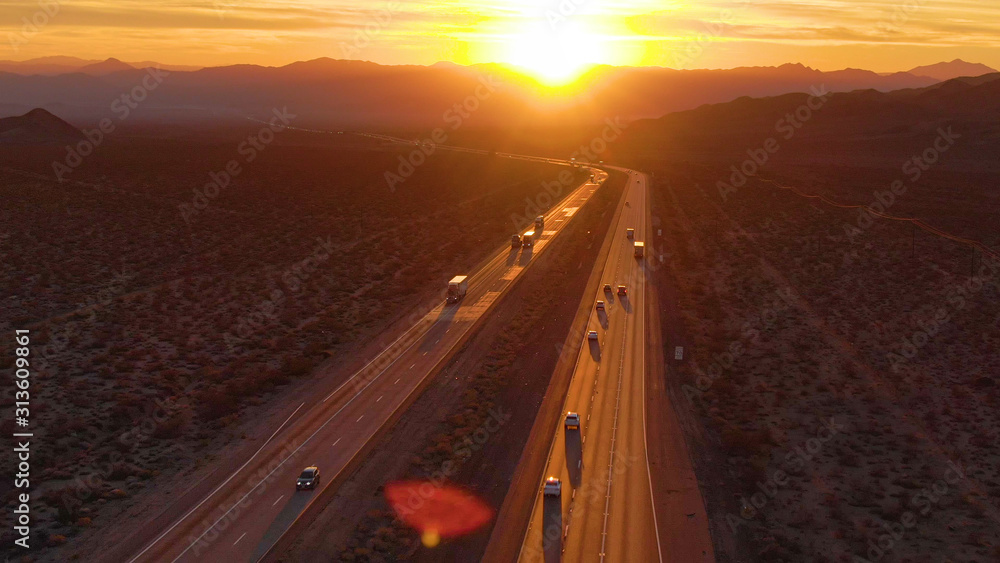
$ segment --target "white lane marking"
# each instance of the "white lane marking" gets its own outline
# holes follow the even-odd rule
[[[640,321],[641,367],[640,372],[642,376],[641,380],[642,396],[642,422],[644,445],[644,456],[646,460],[647,477],[650,491],[651,508],[654,524],[654,532],[656,536],[659,562],[663,563],[663,556],[658,527],[658,522],[656,513],[655,496],[653,492],[652,480],[648,454],[648,441],[646,425],[646,395],[645,346],[646,329],[645,320],[646,301],[642,302]],[[674,353],[678,360],[683,358],[683,348],[678,346]],[[645,297],[646,280],[644,276],[639,285]],[[641,178],[645,180],[644,174]]]
[[[410,368],[407,369],[413,369],[413,368],[415,365],[415,363],[411,365]]]
[[[282,495],[271,505],[274,506],[279,502],[282,500],[285,495]]]
[[[394,383],[394,384],[398,384],[398,382],[399,382],[401,378],[397,378],[397,379]]]
[[[333,444],[333,446],[335,446],[342,440],[342,436],[341,438],[338,438]]]
[[[234,546],[240,542],[247,534],[245,531],[235,543],[234,541]]]
[[[166,530],[138,554],[128,562],[133,563],[165,536],[184,521],[189,515],[195,511],[231,480],[252,461],[302,407],[305,403],[303,402],[279,427],[257,451],[238,469],[234,472],[221,484],[200,502],[176,522]],[[203,532],[202,536],[206,535]]]
[[[384,396],[384,395],[380,396],[376,401],[376,403],[380,401]]]
[[[356,422],[360,422],[361,419],[363,419],[364,415],[361,415],[357,420]]]

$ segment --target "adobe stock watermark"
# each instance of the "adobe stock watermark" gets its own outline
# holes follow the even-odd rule
[[[280,452],[275,456],[271,456],[268,462],[246,478],[245,483],[244,494],[240,496],[239,500],[228,509],[224,510],[220,507],[221,514],[216,520],[212,521],[207,517],[200,522],[201,526],[204,530],[199,536],[189,535],[185,541],[187,548],[196,557],[209,548],[222,533],[237,521],[252,504],[266,493],[269,487],[278,477],[278,469],[287,464],[295,463],[301,455],[303,443],[296,447],[294,441],[288,441],[283,444]]]
[[[767,138],[758,148],[751,148],[747,150],[748,158],[738,165],[731,166],[731,174],[728,182],[721,180],[716,183],[718,193],[724,202],[733,194],[747,184],[749,178],[755,177],[772,156],[780,150],[782,145],[775,136]],[[794,138],[798,131],[822,109],[828,101],[830,95],[824,85],[810,87],[810,96],[807,101],[793,111],[788,113],[775,123],[774,129],[784,140],[788,141]]]
[[[732,9],[726,8],[719,11],[716,22],[704,21],[700,22],[706,31],[701,32],[692,40],[687,42],[682,50],[673,52],[670,56],[670,67],[680,70],[687,67],[702,56],[708,46],[724,35],[727,30],[732,26],[736,12]],[[752,4],[751,0],[742,0],[736,10],[741,11],[746,9]]]
[[[923,5],[926,0],[906,0],[896,4],[892,8],[891,13],[877,23],[875,27],[879,30],[888,34],[898,33],[904,24],[910,21]]]
[[[731,532],[735,534],[740,526],[745,525],[747,521],[754,519],[777,495],[782,488],[788,485],[791,475],[804,469],[822,450],[826,444],[845,430],[845,426],[837,422],[834,417],[822,421],[814,436],[787,452],[782,460],[784,469],[776,469],[770,473],[766,482],[755,482],[756,491],[747,496],[740,495],[741,509],[739,517],[731,513],[727,513],[725,518]]]
[[[108,136],[116,130],[117,124],[109,116],[100,120],[96,128],[83,130],[84,139],[75,144],[66,146],[66,155],[62,161],[52,161],[52,168],[57,180],[63,182],[66,176],[83,164],[84,159],[90,155],[105,142]],[[110,105],[110,111],[114,113],[119,123],[125,121],[139,105],[149,97],[150,93],[156,90],[170,73],[164,70],[156,68],[148,68],[140,83],[127,92],[114,99]]]
[[[408,335],[409,331],[394,341],[388,342],[384,335],[379,337],[378,354],[361,369],[351,378],[354,395],[360,394],[405,352],[414,342],[403,337]],[[418,325],[423,322],[428,314],[433,311],[433,307],[427,308],[422,307],[415,310],[408,315],[402,325],[412,327],[408,330],[416,332],[418,339],[424,334],[418,330]],[[447,289],[442,289],[435,300],[435,304],[445,300],[447,296]]]
[[[682,391],[692,406],[696,400],[702,400],[704,394],[710,390],[716,381],[722,377],[727,371],[732,369],[738,359],[749,350],[750,345],[757,341],[762,331],[773,325],[784,312],[796,308],[796,297],[790,288],[778,288],[774,293],[776,297],[769,298],[758,314],[751,319],[743,323],[740,330],[740,337],[730,342],[729,346],[723,351],[712,356],[712,360],[707,369],[703,371],[696,364],[695,369],[698,373],[693,386],[689,384],[682,384]]]
[[[857,237],[870,228],[879,214],[885,214],[896,202],[898,197],[905,195],[908,190],[908,186],[902,179],[895,179],[889,186],[887,190],[873,192],[874,200],[865,207],[858,209],[854,224],[848,223],[843,223],[843,229],[849,241],[853,243]],[[931,167],[940,161],[941,157],[953,147],[961,135],[954,132],[952,126],[948,126],[946,130],[943,126],[937,130],[938,135],[930,145],[918,155],[914,155],[904,162],[902,169],[903,174],[907,176],[910,184],[916,184]]]
[[[179,204],[178,209],[182,217],[187,224],[191,224],[192,220],[208,207],[209,203],[213,200],[237,178],[241,175],[244,169],[239,160],[233,158],[227,162],[222,170],[209,172],[209,181],[201,188],[193,188],[193,196],[191,202]],[[257,132],[249,136],[238,145],[237,152],[242,158],[243,164],[250,164],[275,140],[276,134],[287,129],[289,124],[298,116],[288,111],[287,107],[272,109],[273,117]]]
[[[969,299],[983,291],[985,287],[995,280],[1000,269],[1000,262],[990,257],[984,257],[977,275],[962,282],[952,284],[944,291],[944,302],[937,307],[933,307],[930,314],[916,321],[917,329],[908,336],[903,337],[899,345],[899,352],[888,352],[887,358],[894,373],[898,373],[938,334],[954,320],[954,314],[966,309]]]
[[[601,155],[607,152],[610,144],[618,140],[624,132],[625,126],[622,122],[621,117],[617,117],[604,119],[605,124],[601,132],[597,135],[588,143],[583,144],[574,152],[570,156],[572,160],[578,159],[584,157],[588,163],[596,163]]]
[[[543,214],[559,201],[565,190],[574,187],[576,176],[567,169],[562,169],[556,179],[551,181],[543,181],[541,185],[542,189],[533,199],[529,196],[525,198],[524,214],[512,213],[510,218],[514,226],[514,230],[519,233],[529,226],[534,224],[535,218]]]
[[[340,46],[343,59],[356,59],[362,51],[371,45],[377,35],[390,25],[396,14],[400,9],[401,3],[397,1],[388,1],[383,8],[375,10],[371,14],[371,22],[355,27],[349,41],[340,41]]]
[[[506,412],[501,408],[489,408],[487,418],[472,432],[463,436],[461,441],[452,445],[451,449],[457,460],[447,459],[434,471],[428,476],[427,481],[421,484],[416,490],[410,489],[407,499],[401,504],[392,506],[398,515],[409,516],[421,510],[430,499],[434,498],[436,491],[442,489],[447,483],[449,478],[457,472],[474,454],[482,449],[492,436],[496,435],[513,416],[511,412]]]
[[[121,433],[116,440],[117,446],[120,450],[111,451],[106,458],[101,460],[99,465],[94,465],[78,470],[77,474],[62,492],[59,499],[62,511],[70,520],[78,515],[78,509],[88,502],[110,481],[115,479],[116,469],[121,463],[128,462],[120,451],[133,451],[137,445],[144,443],[155,437],[160,429],[164,428],[182,408],[172,396],[164,401],[156,398],[152,404],[146,404],[142,418],[130,429]],[[194,453],[189,447],[182,443],[173,443],[159,454],[159,459],[173,459]]]
[[[915,527],[918,522],[918,516],[928,516],[932,508],[938,505],[946,495],[953,494],[953,490],[958,488],[959,484],[966,480],[966,473],[972,468],[964,469],[958,464],[953,461],[948,461],[948,468],[941,479],[936,481],[930,486],[920,490],[910,498],[910,505],[914,510],[908,510],[902,513],[898,519],[891,522],[879,521],[884,531],[873,539],[869,539],[865,556],[852,554],[852,563],[871,563],[880,561],[902,541],[909,530]]]
[[[95,327],[98,321],[95,309],[113,303],[116,297],[124,293],[129,283],[137,274],[127,273],[124,269],[120,272],[115,272],[109,284],[96,292],[88,294],[83,302],[77,304],[78,309],[90,311],[88,316],[72,323],[62,323],[58,331],[52,331],[46,343],[35,347],[36,358],[35,363],[37,370],[53,376],[55,359],[65,352],[70,349],[70,341],[83,337],[85,333],[77,326],[85,323]]]
[[[548,23],[550,28],[553,32],[558,31],[559,27],[566,23],[569,19],[576,15],[586,4],[590,3],[591,0],[556,0],[548,5],[544,11],[544,15]]]
[[[12,50],[17,54],[20,50],[21,46],[25,45],[36,36],[58,15],[61,10],[61,2],[57,0],[37,0],[38,9],[29,16],[25,16],[21,18],[21,26],[19,32],[8,32],[8,42]]]
[[[286,292],[294,294],[302,290],[303,285],[313,274],[319,266],[328,261],[334,247],[330,236],[325,240],[317,236],[317,245],[311,255],[289,267],[280,277],[285,289],[274,288],[256,306],[238,318],[232,331],[228,331],[222,336],[230,354],[235,354],[238,346],[249,344],[252,337],[265,329],[268,323],[277,320],[279,312],[286,302]]]
[[[572,493],[568,490],[569,483],[563,483],[562,495],[573,494],[570,511],[566,516],[571,522],[572,514],[586,506],[591,506],[596,502],[605,500],[608,493],[608,484],[613,481],[614,477],[621,476],[642,458],[625,450],[614,453],[612,462],[584,482]],[[555,522],[543,523],[541,530],[541,543],[525,545],[522,554],[524,559],[528,561],[539,561],[544,559],[546,546],[550,546],[554,542],[561,542],[564,531],[564,526],[561,518]]]
[[[416,142],[417,147],[408,154],[399,156],[396,171],[385,171],[384,178],[389,190],[394,193],[398,185],[405,183],[416,171],[420,167],[426,163],[427,159],[436,153],[439,146],[444,145],[449,140],[449,133],[443,126],[433,130],[427,138]],[[498,81],[491,75],[481,75],[473,93],[451,107],[443,113],[442,119],[449,127],[452,132],[456,131],[461,128],[470,117],[481,108],[484,103],[491,98],[498,88]]]

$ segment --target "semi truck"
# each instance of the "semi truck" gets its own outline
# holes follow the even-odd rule
[[[511,248],[513,249],[520,248],[522,243],[520,235],[514,234],[516,235],[512,235],[511,240]]]
[[[451,304],[456,303],[465,297],[468,287],[468,277],[463,275],[464,276],[456,276],[448,283],[447,303]]]
[[[642,258],[644,255],[644,243],[637,240],[634,244],[634,256],[637,258]]]
[[[528,247],[532,247],[534,242],[535,232],[533,231],[527,231],[521,238],[522,246],[526,248]]]
[[[632,239],[634,239],[635,233],[635,229],[633,228],[627,228],[626,232],[627,238]]]
[[[544,229],[544,216],[537,216],[535,219],[535,230],[538,232],[542,232]]]

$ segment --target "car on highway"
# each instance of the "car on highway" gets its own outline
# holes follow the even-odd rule
[[[598,338],[598,334],[596,330],[592,330],[588,332],[588,340],[597,340]]]
[[[613,291],[612,286],[610,283],[606,283],[604,286],[604,292],[609,293],[610,293]]]
[[[305,468],[298,478],[296,486],[296,490],[313,489],[318,485],[320,479],[320,470],[315,466],[310,466]]]
[[[625,285],[619,285],[617,291],[617,295],[623,297],[627,296],[627,289]]]
[[[565,427],[567,430],[580,428],[580,418],[578,413],[572,412],[567,412],[565,419]]]
[[[599,311],[605,310],[605,302],[599,299],[596,303],[596,310]]]
[[[550,477],[546,479],[543,490],[543,495],[546,497],[555,497],[557,498],[561,496],[561,482],[558,478]]]

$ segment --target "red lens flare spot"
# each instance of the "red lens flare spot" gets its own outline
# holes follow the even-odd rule
[[[445,486],[438,486],[428,481],[405,481],[385,485],[385,496],[401,520],[421,533],[422,542],[428,547],[434,547],[443,539],[461,536],[473,532],[489,521],[493,515],[493,510],[480,499],[458,488]]]

